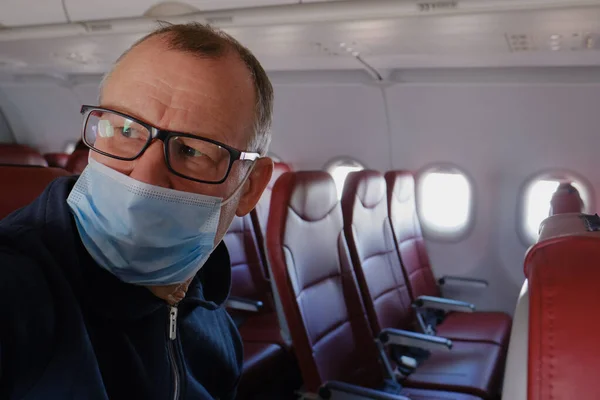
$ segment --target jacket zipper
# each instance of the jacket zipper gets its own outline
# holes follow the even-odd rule
[[[178,311],[177,306],[171,306],[169,314],[169,334],[168,347],[169,355],[172,367],[174,383],[173,399],[178,400],[180,392],[180,375],[177,363],[176,355],[174,346],[177,335],[177,319]]]

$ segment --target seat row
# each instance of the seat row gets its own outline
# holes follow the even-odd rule
[[[431,271],[415,210],[413,176],[406,172],[388,172],[385,176],[375,171],[352,172],[347,178],[341,202],[338,201],[334,182],[329,174],[320,171],[284,173],[275,184],[270,205],[266,244],[268,260],[282,305],[307,393],[319,393],[324,399],[351,392],[359,398],[401,398],[405,396],[415,399],[499,399],[511,321],[507,314],[474,312],[474,305],[439,297],[440,289]],[[442,282],[466,279],[446,277]]]
[[[43,155],[36,150],[28,146],[19,144],[0,144],[0,164],[5,165],[23,165],[46,167],[52,167],[64,169],[72,173],[81,173],[87,164],[88,150],[75,150],[72,154],[60,153],[48,153]]]

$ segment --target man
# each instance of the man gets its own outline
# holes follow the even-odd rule
[[[221,241],[235,214],[242,216],[254,208],[270,178],[274,164],[266,155],[272,110],[272,87],[263,69],[250,52],[227,35],[197,24],[166,26],[145,37],[121,57],[102,84],[100,106],[83,106],[84,125],[82,138],[90,150],[90,162],[80,177],[56,179],[35,202],[0,222],[0,399],[233,399],[242,368],[242,347],[238,332],[222,306],[230,290],[230,266],[227,250]]]

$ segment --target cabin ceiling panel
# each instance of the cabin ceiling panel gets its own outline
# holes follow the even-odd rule
[[[0,26],[11,27],[15,26],[34,25],[61,23],[65,23],[67,20],[60,0],[2,0],[0,3]]]
[[[378,69],[433,67],[535,66],[554,65],[600,65],[600,7],[580,8],[496,13],[462,14],[329,22],[247,26],[225,25],[223,29],[237,38],[254,52],[268,70],[359,69],[361,65],[355,56],[359,56]],[[0,71],[97,73],[106,71],[118,55],[146,32],[134,33],[123,31],[123,25],[108,24],[105,31],[87,32],[83,27],[72,26],[68,29],[83,29],[77,34],[53,30],[49,33],[0,30]],[[142,25],[150,30],[158,24]]]
[[[253,7],[293,4],[297,4],[300,0],[189,0],[174,2],[150,0],[104,0],[100,2],[93,0],[65,0],[66,8],[72,21],[87,21],[124,18],[141,17],[147,15],[159,17],[189,13]]]

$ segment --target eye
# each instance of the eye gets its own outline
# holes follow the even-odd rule
[[[122,124],[118,124],[123,126],[115,127],[115,128],[123,137],[128,138],[135,139],[140,138],[144,135],[141,135],[139,129],[137,129],[133,122],[134,121],[125,120]]]
[[[121,135],[128,138],[135,138],[136,136],[134,130],[130,127],[123,127],[119,128]]]
[[[179,153],[184,156],[189,157],[197,157],[203,155],[203,153],[193,148],[183,144],[180,144],[179,149]]]

